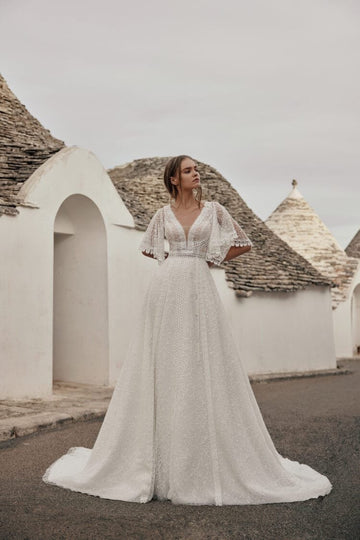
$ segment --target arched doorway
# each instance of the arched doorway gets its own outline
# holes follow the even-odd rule
[[[108,335],[107,260],[106,231],[102,216],[96,205],[88,198],[79,194],[71,196],[64,201],[57,212],[54,227],[54,284],[53,327],[53,380],[93,384],[108,384],[109,358]]]
[[[353,353],[356,355],[360,355],[360,283],[355,288],[353,292],[351,304],[352,304],[352,333]]]

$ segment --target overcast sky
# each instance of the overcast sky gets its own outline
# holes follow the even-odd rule
[[[297,178],[302,193],[344,248],[360,227],[360,0],[60,0],[0,0],[0,69],[13,92],[53,135],[70,145],[78,145],[94,152],[106,168],[144,157],[188,154],[215,167],[234,185],[255,212],[264,220],[290,192],[292,179]]]

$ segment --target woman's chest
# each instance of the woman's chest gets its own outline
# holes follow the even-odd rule
[[[211,207],[209,207],[209,203],[205,204],[201,211],[195,217],[190,215],[185,219],[182,218],[180,223],[180,214],[177,218],[170,206],[165,207],[165,236],[169,243],[182,243],[188,245],[192,243],[204,242],[209,238],[211,229]]]

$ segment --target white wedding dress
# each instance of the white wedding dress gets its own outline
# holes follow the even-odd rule
[[[281,456],[276,450],[265,425],[229,327],[223,307],[207,262],[221,263],[231,246],[251,245],[250,240],[221,204],[207,201],[186,235],[169,204],[159,210],[152,218],[139,249],[152,253],[159,262],[143,302],[143,308],[136,321],[132,338],[106,415],[93,448],[73,448],[49,467],[43,478],[47,483],[104,498],[145,503],[153,498],[168,499],[177,504],[240,505],[300,501],[328,494],[333,488],[328,478],[308,466]],[[170,248],[167,259],[164,248],[164,235],[168,239]]]

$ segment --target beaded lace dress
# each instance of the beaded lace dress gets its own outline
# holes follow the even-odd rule
[[[300,501],[325,495],[333,488],[328,478],[308,466],[281,456],[276,450],[265,425],[235,343],[207,261],[220,265],[231,246],[251,246],[251,241],[222,205],[207,201],[193,224],[185,232],[169,204],[157,211],[144,234],[140,249],[152,254],[158,261],[135,324],[133,333],[109,407],[93,448],[72,448],[48,468],[43,478],[45,482],[103,498],[145,503],[153,498],[168,499],[177,504],[240,505]],[[164,236],[169,241],[169,256],[165,254]]]

